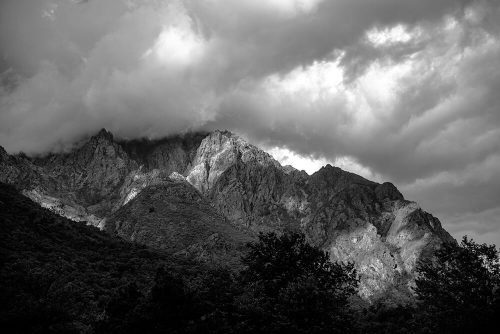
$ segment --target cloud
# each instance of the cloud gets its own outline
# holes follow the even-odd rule
[[[73,39],[64,39],[65,46],[52,52],[72,54],[78,51],[81,61],[73,67],[71,61],[54,61],[49,57],[39,59],[36,73],[22,81],[14,91],[4,92],[0,102],[1,110],[0,140],[7,149],[14,152],[22,150],[28,153],[37,153],[61,148],[82,136],[105,126],[120,136],[160,136],[196,127],[205,122],[214,107],[215,96],[208,80],[192,74],[191,70],[197,67],[208,44],[191,30],[192,20],[181,5],[175,3],[162,6],[140,6],[127,11],[125,7],[102,14],[95,2],[80,4],[83,13],[73,4],[68,8],[62,3],[47,7],[54,8],[53,18],[40,13],[40,21],[24,23],[35,25],[31,28],[36,31],[37,25],[49,25],[56,30],[55,22],[62,16],[59,29],[69,34],[74,29]],[[29,73],[32,68],[31,58],[24,66],[14,67],[22,73]],[[25,51],[38,48],[38,41],[29,41]],[[107,28],[99,33],[97,28],[86,28],[94,22]],[[75,22],[64,15],[72,16],[81,21],[81,27],[74,27]],[[114,21],[109,24],[110,16]]]
[[[500,163],[497,158],[500,152],[500,6],[496,0],[375,0],[275,0],[262,2],[222,0],[201,1],[123,0],[80,1],[60,0],[11,0],[0,3],[0,73],[0,144],[12,153],[23,151],[33,154],[67,149],[78,139],[105,127],[120,137],[157,137],[193,130],[222,128],[238,132],[253,142],[283,155],[282,159],[311,167],[327,160],[375,180],[389,180],[400,186],[404,192],[447,220],[446,224],[459,233],[466,230],[465,221],[469,218],[479,236],[480,226],[489,226],[488,233],[499,233],[494,215],[500,186],[492,173]]]
[[[458,239],[463,235],[468,235],[474,237],[476,241],[493,243],[500,247],[500,205],[498,201],[500,197],[500,182],[497,177],[500,172],[500,154],[496,153],[483,161],[469,163],[461,169],[450,171],[443,171],[430,177],[419,179],[403,186],[401,190],[407,198],[418,199],[419,204],[426,210],[439,217],[448,231]]]

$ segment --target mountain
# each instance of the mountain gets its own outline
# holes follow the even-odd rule
[[[219,240],[222,244],[229,243],[231,250],[238,249],[242,242],[258,232],[300,230],[306,234],[308,241],[328,252],[332,261],[354,261],[360,275],[360,295],[368,299],[374,299],[389,293],[396,298],[404,298],[412,281],[416,261],[431,254],[444,242],[456,242],[442,227],[438,219],[422,210],[416,203],[406,200],[392,183],[379,184],[329,165],[310,176],[289,166],[283,167],[268,154],[228,131],[217,131],[207,134],[188,134],[155,141],[145,140],[126,141],[114,139],[112,134],[103,129],[80,147],[68,153],[29,158],[9,155],[2,149],[0,153],[0,181],[13,184],[30,198],[60,214],[76,220],[83,220],[124,238],[174,252],[198,249],[198,254],[217,252]],[[182,231],[199,231],[189,235]],[[167,240],[174,236],[175,243]]]

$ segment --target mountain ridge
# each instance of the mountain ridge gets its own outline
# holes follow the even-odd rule
[[[253,233],[274,231],[280,233],[290,230],[300,230],[306,234],[308,241],[328,252],[332,261],[355,260],[361,280],[360,294],[370,300],[390,290],[397,295],[403,295],[407,292],[416,263],[421,258],[428,256],[444,242],[456,242],[442,227],[438,219],[422,210],[415,202],[407,201],[391,182],[380,184],[330,165],[325,166],[310,176],[289,166],[283,167],[273,157],[229,131],[217,131],[207,134],[190,134],[154,141],[115,141],[111,133],[103,129],[80,147],[68,153],[28,159],[8,155],[4,150],[0,150],[0,181],[11,183],[44,206],[76,220],[84,220],[105,229],[109,218],[149,186],[161,184],[168,178],[180,179],[201,194],[220,215],[232,223]]]

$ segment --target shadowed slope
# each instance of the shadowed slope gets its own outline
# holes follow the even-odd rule
[[[153,281],[156,269],[159,265],[168,265],[170,268],[172,263],[166,255],[146,249],[143,245],[135,245],[113,237],[85,223],[72,221],[43,208],[18,192],[14,187],[0,182],[0,325],[4,333],[75,333],[92,332],[91,327],[104,313],[107,304],[118,288],[127,286],[132,283],[142,291],[148,290]]]
[[[234,225],[212,207],[210,203],[194,188],[188,183],[182,180],[175,180],[169,179],[160,184],[151,185],[142,190],[135,198],[114,213],[105,223],[105,230],[128,240],[163,250],[171,254],[192,254],[204,260],[210,260],[224,258],[235,260],[239,257],[240,252],[247,242],[254,240],[252,234],[240,226]]]

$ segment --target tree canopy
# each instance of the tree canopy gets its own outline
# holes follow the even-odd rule
[[[353,263],[335,263],[331,262],[327,253],[307,243],[304,235],[300,233],[289,233],[279,236],[274,233],[259,235],[259,242],[249,245],[250,251],[243,257],[242,261],[247,267],[242,273],[241,281],[244,287],[245,294],[240,298],[240,304],[246,312],[243,317],[245,328],[251,332],[285,332],[298,333],[345,332],[351,330],[352,320],[346,311],[349,297],[356,293],[358,281]]]
[[[441,249],[437,250],[433,258],[421,261],[417,266],[417,273],[415,292],[419,302],[419,316],[421,323],[426,325],[430,332],[451,333],[464,332],[471,333],[485,330],[498,323],[498,316],[500,316],[500,274],[499,253],[494,245],[478,244],[464,236],[460,245],[452,244],[444,244]]]

